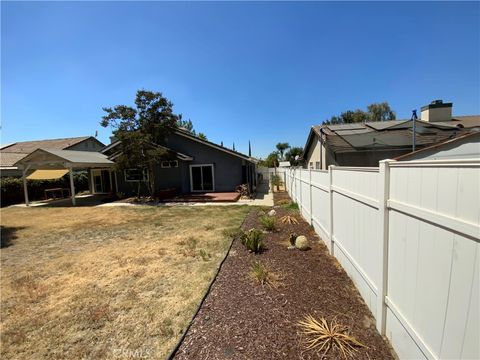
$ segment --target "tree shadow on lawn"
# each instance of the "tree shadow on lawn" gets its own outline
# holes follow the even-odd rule
[[[23,229],[23,227],[12,227],[0,226],[0,238],[1,236],[0,248],[5,248],[10,246],[13,244],[13,240],[17,239],[16,231]]]

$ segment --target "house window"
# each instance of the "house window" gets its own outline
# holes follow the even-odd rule
[[[145,169],[131,168],[133,169],[125,169],[124,172],[125,181],[128,182],[132,182],[147,181],[148,179],[148,174],[147,169],[143,168]]]
[[[320,168],[320,162],[318,161],[316,162],[315,163],[315,169],[319,170]]]
[[[176,160],[172,160],[174,161],[162,161],[161,163],[161,167],[164,168],[174,168],[178,167],[178,161]]]
[[[310,162],[309,164],[309,168],[312,169],[313,169],[313,162]]]

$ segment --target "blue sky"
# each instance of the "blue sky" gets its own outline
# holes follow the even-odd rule
[[[1,2],[1,92],[2,144],[24,140],[92,135],[98,130],[100,140],[107,143],[110,129],[100,128],[101,107],[132,103],[136,90],[141,88],[160,91],[175,104],[175,111],[192,120],[197,131],[204,132],[210,140],[230,146],[234,142],[238,151],[247,152],[249,139],[255,156],[266,156],[280,140],[296,146],[304,145],[310,126],[348,109],[364,108],[372,102],[388,101],[400,118],[409,118],[412,109],[418,108],[436,98],[454,102],[454,115],[480,114],[480,3],[412,2],[400,3],[378,2],[306,2],[302,3],[276,2],[249,3],[221,2],[194,3],[130,2],[54,2],[45,3]]]

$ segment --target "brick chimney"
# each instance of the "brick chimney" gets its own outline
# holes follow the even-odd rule
[[[433,122],[448,121],[452,120],[452,103],[443,103],[443,100],[434,100],[428,105],[421,107],[421,120],[424,121]]]

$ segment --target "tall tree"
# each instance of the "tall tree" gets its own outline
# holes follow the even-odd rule
[[[178,126],[188,131],[194,135],[196,134],[195,130],[194,130],[192,121],[190,119],[188,120],[182,120],[181,115],[179,115]]]
[[[286,142],[282,143],[280,142],[276,144],[276,147],[280,154],[280,160],[284,160],[284,154],[285,150],[286,150],[291,147],[290,146],[289,143]]]
[[[369,105],[368,108],[369,121],[378,121],[395,120],[396,118],[396,113],[391,109],[389,104],[387,103],[389,102],[383,102],[381,103],[374,103]]]
[[[291,147],[285,154],[285,158],[288,162],[289,161],[292,166],[299,166],[301,162],[301,161],[297,159],[299,158],[302,156],[303,152],[303,148],[301,147]]]
[[[350,110],[343,112],[338,116],[333,116],[328,120],[324,121],[323,124],[328,125],[356,123],[371,121],[376,121],[395,120],[396,116],[394,111],[392,110],[387,102],[381,103],[375,103],[368,105],[366,112],[360,109],[352,111]]]
[[[249,139],[248,155],[250,158],[251,156],[251,144]]]
[[[121,155],[115,159],[117,169],[138,168],[148,173],[147,187],[153,197],[155,189],[155,166],[159,161],[173,159],[174,155],[167,150],[154,146],[164,144],[166,138],[178,125],[181,116],[173,113],[173,104],[159,92],[140,90],[136,92],[135,107],[123,105],[118,105],[112,108],[108,107],[102,108],[106,113],[100,123],[104,127],[112,126],[114,136],[121,141]],[[140,187],[139,181],[138,192]]]
[[[279,164],[278,159],[278,153],[279,152],[275,151],[271,153],[265,158],[266,159],[260,161],[259,164],[259,166],[270,168],[278,167]]]

